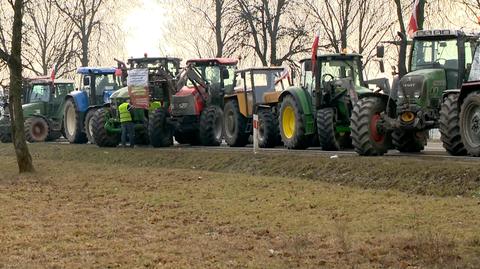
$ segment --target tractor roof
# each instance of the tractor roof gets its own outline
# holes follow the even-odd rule
[[[52,83],[52,81],[50,77],[46,76],[41,76],[43,77],[39,77],[27,78],[25,80],[26,82],[32,84],[48,84]],[[55,79],[54,82],[56,84],[73,84],[74,82],[74,80],[62,79]]]
[[[424,38],[445,37],[459,37],[463,36],[466,37],[476,37],[476,38],[480,37],[480,33],[476,32],[465,32],[462,30],[441,29],[435,29],[433,30],[419,30],[415,33],[414,38]]]
[[[77,74],[89,75],[90,74],[114,74],[116,69],[117,68],[111,67],[79,67],[77,70]]]
[[[317,58],[353,58],[357,57],[361,58],[364,57],[360,54],[354,53],[345,53],[347,54],[339,53],[330,53],[328,54],[321,54],[317,55]],[[300,64],[301,63],[308,61],[311,61],[311,58],[305,58],[300,60]]]
[[[198,59],[189,59],[187,62],[187,64],[194,63],[204,63],[206,64],[211,63],[215,63],[221,65],[234,65],[238,64],[238,60],[237,59],[227,58],[200,58]]]
[[[128,63],[130,64],[135,63],[142,63],[157,64],[163,62],[180,62],[182,59],[174,57],[144,57],[140,58],[132,58],[128,59]]]
[[[255,72],[256,71],[274,71],[281,72],[285,70],[285,68],[283,67],[251,67],[253,68],[248,68],[235,71],[237,73]]]

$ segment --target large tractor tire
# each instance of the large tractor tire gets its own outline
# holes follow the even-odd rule
[[[279,130],[278,126],[278,122],[275,118],[275,116],[270,109],[261,109],[258,113],[259,128],[258,131],[258,144],[260,148],[271,148],[275,147],[278,143]]]
[[[143,128],[135,130],[135,145],[150,145],[150,142],[148,130],[148,126],[149,122],[147,117],[145,117],[143,123]]]
[[[217,106],[209,106],[202,111],[200,118],[200,132],[199,130],[200,141],[203,146],[218,146],[222,143],[223,135],[223,112],[221,108]]]
[[[92,119],[93,123],[93,128],[92,133],[95,143],[100,147],[117,147],[120,142],[120,133],[110,133],[106,131],[105,125],[107,121],[111,116],[110,110],[107,108],[100,108],[102,109],[97,109]]]
[[[1,130],[0,131],[0,142],[5,143],[10,143],[12,142],[12,138],[11,133],[5,132]]]
[[[280,127],[280,132],[282,140],[285,146],[289,149],[304,149],[308,147],[310,141],[310,137],[305,135],[305,124],[304,120],[300,111],[300,106],[292,96],[288,95],[283,100],[280,107],[279,117]]]
[[[316,120],[317,126],[317,133],[318,137],[319,145],[323,150],[332,151],[337,151],[351,146],[351,140],[350,133],[345,133],[341,134],[336,131],[336,113],[335,109],[331,108],[325,108],[317,110],[317,116]]]
[[[171,127],[167,123],[167,113],[165,109],[161,108],[150,114],[148,130],[149,133],[150,143],[153,147],[168,147],[173,145],[173,138],[172,131]]]
[[[428,131],[416,132],[412,132],[401,130],[397,130],[392,133],[392,143],[395,149],[401,152],[408,153],[416,153],[422,151],[427,142],[428,135]]]
[[[86,143],[88,140],[86,135],[83,131],[83,122],[81,118],[81,114],[77,110],[76,104],[72,98],[66,100],[64,108],[64,128],[66,137],[65,138],[71,143],[79,144]]]
[[[250,134],[246,132],[247,119],[240,112],[239,106],[237,100],[231,100],[226,103],[224,107],[224,115],[225,137],[226,143],[231,147],[242,147],[248,144]]]
[[[352,112],[351,123],[351,135],[354,148],[357,153],[362,156],[380,156],[384,154],[388,151],[390,140],[390,134],[383,134],[377,131],[377,124],[381,118],[380,114],[386,110],[386,104],[381,98],[375,97],[366,97],[361,99],[360,99],[354,107]]]
[[[46,141],[49,134],[49,127],[48,122],[44,119],[40,117],[30,117],[32,118],[28,118],[25,122],[25,136],[27,141],[31,143],[38,142],[44,142]]]
[[[85,117],[84,126],[85,132],[88,142],[92,143],[90,144],[95,144],[95,142],[93,136],[93,127],[94,129],[93,120],[94,114],[96,113],[97,109],[92,109],[88,111]]]
[[[462,156],[467,154],[467,151],[464,146],[462,141],[460,129],[460,108],[458,102],[458,95],[452,94],[446,97],[441,108],[440,113],[439,130],[441,134],[441,141],[443,142],[443,146],[449,154],[456,156]]]
[[[468,154],[475,157],[480,157],[480,92],[473,92],[466,97],[463,103],[460,114],[460,130],[463,144]]]
[[[174,136],[176,141],[180,144],[199,145],[200,143],[198,130],[196,133],[195,131],[185,132],[175,131],[175,132]]]

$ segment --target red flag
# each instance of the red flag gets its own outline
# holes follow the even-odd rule
[[[419,3],[420,0],[415,0],[414,3],[411,17],[409,22],[408,29],[408,33],[409,37],[413,38],[413,36],[418,29],[418,23],[417,19]]]
[[[315,72],[316,61],[317,57],[319,42],[319,32],[317,32],[315,36],[315,37],[312,48],[312,60],[311,58],[312,66],[312,72]]]
[[[56,73],[56,66],[55,64],[52,68],[51,74],[50,76],[52,83],[53,84],[54,84]]]

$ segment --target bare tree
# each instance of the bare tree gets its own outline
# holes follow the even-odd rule
[[[99,47],[93,48],[94,45],[104,44],[100,42],[102,38],[108,39],[109,31],[109,27],[105,22],[108,16],[114,16],[113,12],[115,8],[112,1],[108,0],[71,0],[67,1],[61,0],[53,0],[57,8],[73,23],[75,31],[75,36],[80,45],[80,53],[79,58],[82,66],[89,66],[92,52],[95,48],[98,52]]]
[[[274,1],[262,0],[251,1],[241,0],[237,0],[240,10],[240,22],[246,24],[244,35],[249,38],[243,45],[253,50],[264,66],[272,65],[277,66],[281,65],[285,62],[293,62],[294,56],[310,51],[311,38],[308,34],[309,30],[307,23],[308,19],[308,14],[296,13],[296,7],[302,4],[302,1],[290,0],[278,0]]]
[[[11,114],[12,136],[20,174],[21,173],[28,172],[33,172],[34,168],[31,156],[25,138],[24,121],[21,103],[22,87],[22,72],[23,68],[22,63],[22,39],[23,17],[24,7],[26,0],[8,0],[8,3],[13,10],[13,19],[11,31],[10,51],[6,50],[8,41],[5,38],[6,34],[2,31],[6,29],[1,28],[0,41],[2,45],[0,49],[0,60],[7,64],[10,72],[9,97],[9,103]]]
[[[52,66],[56,66],[58,77],[75,70],[75,59],[79,52],[78,47],[75,41],[75,34],[74,23],[61,15],[51,0],[32,0],[32,3],[26,7],[26,32],[24,36],[25,49],[23,54],[24,63],[25,68],[31,71],[37,75],[46,75]]]

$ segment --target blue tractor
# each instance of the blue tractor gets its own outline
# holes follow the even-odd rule
[[[122,87],[122,77],[116,75],[116,68],[112,67],[79,67],[76,72],[81,76],[81,87],[66,96],[64,110],[64,126],[65,136],[70,143],[85,143],[87,142],[94,143],[92,132],[92,118],[98,108],[102,108],[104,104],[110,103],[110,95],[115,91]]]

